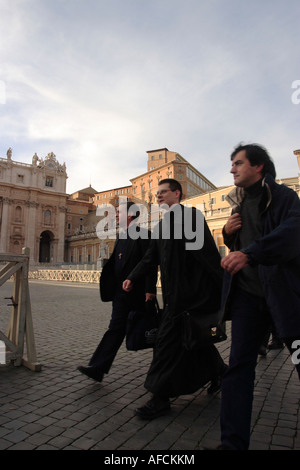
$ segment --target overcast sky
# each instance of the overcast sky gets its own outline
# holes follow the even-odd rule
[[[165,147],[180,154],[216,185],[232,184],[229,154],[239,142],[257,142],[267,147],[275,162],[278,178],[298,175],[298,166],[293,151],[300,148],[300,57],[300,0],[4,0],[0,0],[0,157],[5,158],[8,147],[13,149],[12,160],[30,163],[35,152],[42,158],[53,151],[60,163],[66,162],[68,176],[67,193],[92,185],[98,191],[130,184],[130,179],[147,171],[147,151]]]

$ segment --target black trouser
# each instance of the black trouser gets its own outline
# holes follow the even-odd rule
[[[270,324],[270,317],[264,298],[256,297],[240,289],[237,289],[231,303],[230,309],[232,321],[232,339],[229,366],[223,378],[222,387],[221,420],[221,433],[222,443],[231,449],[240,450],[247,450],[249,446],[253,395],[255,375],[255,371],[259,347]],[[293,339],[285,339],[288,348],[296,357],[295,346],[292,349]],[[300,364],[295,363],[300,378]]]
[[[97,367],[101,373],[108,373],[116,355],[126,335],[126,325],[129,312],[133,309],[132,305],[127,302],[126,297],[126,293],[120,292],[114,296],[112,307],[113,305],[111,319],[108,328],[89,362],[89,366]],[[141,299],[140,305],[140,309],[144,308],[144,305]]]

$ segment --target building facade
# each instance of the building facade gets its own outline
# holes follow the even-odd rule
[[[67,202],[66,228],[65,233],[65,263],[80,265],[91,265],[96,263],[100,255],[100,241],[97,236],[96,231],[97,220],[96,207],[93,202],[97,191],[90,186],[70,195]]]
[[[117,205],[120,197],[124,196],[135,202],[144,204],[146,208],[156,203],[156,194],[160,179],[174,178],[181,182],[183,189],[183,204],[198,207],[203,213],[222,257],[229,252],[223,241],[222,229],[231,213],[231,210],[225,196],[233,189],[234,185],[218,188],[214,185],[177,153],[164,148],[147,152],[148,156],[147,171],[143,174],[131,179],[132,185],[96,193],[90,199],[90,206],[85,219],[85,224],[81,233],[66,238],[69,247],[67,260],[75,263],[86,263],[90,262],[96,264],[99,258],[107,258],[111,254],[114,244],[112,239],[100,240],[97,235],[96,228],[100,218],[96,214],[97,206]],[[300,149],[293,152],[297,157],[299,169],[299,176],[276,180],[280,184],[285,184],[290,187],[300,195]]]
[[[60,164],[53,153],[49,153],[44,159],[34,155],[31,164],[12,161],[12,150],[8,149],[6,158],[0,158],[0,252],[20,254],[24,246],[30,247],[31,264],[42,263],[53,265],[69,264],[97,268],[101,267],[103,261],[109,257],[113,249],[114,238],[100,239],[97,234],[97,226],[107,213],[105,209],[107,205],[117,206],[121,197],[125,197],[148,208],[152,204],[156,204],[156,197],[159,181],[166,178],[174,178],[181,182],[183,189],[183,204],[199,207],[204,215],[222,257],[229,252],[223,242],[222,229],[231,213],[231,209],[225,198],[234,185],[218,188],[214,185],[180,155],[165,148],[148,151],[147,172],[131,179],[130,185],[99,192],[90,186],[70,195],[66,195],[66,184],[67,176],[65,164]],[[300,150],[294,150],[299,169],[299,176],[276,180],[281,184],[286,184],[300,195]]]
[[[120,196],[125,197],[126,197],[130,200],[132,200],[132,186],[130,185],[131,186],[126,186],[112,189],[100,192],[101,193],[95,193],[92,198],[92,202],[97,206],[101,205],[102,206],[111,205],[115,207],[118,205]]]
[[[65,164],[59,164],[54,153],[50,153],[43,159],[34,154],[31,164],[17,162],[12,160],[12,148],[7,151],[7,158],[0,158],[0,252],[20,254],[24,246],[30,247],[31,263],[61,263],[64,258],[64,247],[66,204],[67,200],[66,187],[66,181],[67,177]]]
[[[136,201],[148,205],[157,203],[156,196],[159,183],[162,179],[173,178],[177,180],[181,183],[183,192],[183,198],[187,198],[199,194],[217,189],[215,185],[211,182],[178,153],[170,151],[166,148],[146,151],[148,155],[147,171],[143,174],[131,179],[132,187],[132,198]]]
[[[148,159],[146,172],[131,179],[131,185],[93,193],[89,199],[89,207],[83,207],[84,201],[78,196],[87,190],[80,191],[72,196],[74,205],[76,200],[77,210],[82,205],[81,209],[84,214],[83,218],[85,222],[82,227],[77,233],[67,230],[66,235],[66,261],[71,263],[82,264],[101,264],[101,259],[109,257],[112,251],[114,243],[112,239],[108,238],[103,240],[99,239],[96,232],[97,225],[103,216],[97,216],[97,207],[105,208],[109,205],[116,207],[119,203],[119,198],[123,197],[138,204],[143,204],[148,210],[150,205],[157,203],[156,195],[159,183],[162,179],[171,178],[177,179],[181,183],[183,190],[183,198],[189,197],[196,194],[204,194],[209,190],[213,191],[217,188],[212,183],[177,152],[170,151],[166,148],[147,151]],[[71,199],[69,197],[67,213],[67,225],[69,222],[71,207]]]

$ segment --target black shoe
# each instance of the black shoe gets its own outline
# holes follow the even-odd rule
[[[268,345],[268,349],[271,350],[282,349],[284,348],[284,344],[279,340],[272,340],[270,344]]]
[[[211,380],[211,383],[207,390],[208,395],[209,394],[213,394],[218,392],[221,390],[222,380],[223,376],[226,371],[228,367],[228,366],[224,364],[224,366],[220,374],[215,379]]]
[[[261,345],[259,349],[258,354],[262,356],[266,356],[267,354],[267,349],[265,345]]]
[[[144,406],[135,410],[135,415],[138,416],[143,419],[150,419],[148,420],[154,419],[165,414],[166,413],[170,410],[170,402],[168,398],[154,397],[148,401]]]
[[[219,378],[217,379],[212,380],[210,385],[207,390],[207,394],[213,394],[219,392],[221,389],[221,379]]]
[[[79,371],[88,377],[93,379],[96,381],[101,382],[104,374],[100,372],[98,368],[97,367],[89,366],[78,366],[77,369]]]

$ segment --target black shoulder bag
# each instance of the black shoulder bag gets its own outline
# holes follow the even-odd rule
[[[160,309],[156,298],[154,301],[146,302],[146,306],[145,311],[131,311],[128,316],[126,331],[126,348],[130,351],[136,351],[144,349],[153,348],[160,322],[162,313],[162,309]]]
[[[211,313],[207,313],[199,311],[193,311],[189,312],[185,310],[181,315],[182,326],[181,324],[182,332],[182,346],[187,350],[191,350],[204,348],[211,344],[225,341],[227,338],[225,327],[225,323],[221,323],[221,311]]]

